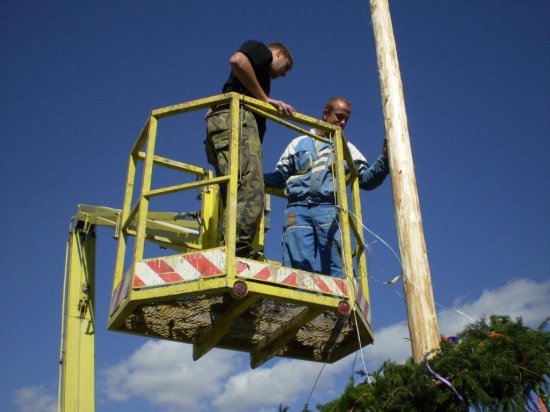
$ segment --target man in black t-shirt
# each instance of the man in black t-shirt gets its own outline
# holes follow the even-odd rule
[[[264,186],[262,166],[262,150],[261,145],[266,127],[266,119],[243,108],[241,116],[241,141],[239,157],[239,181],[237,199],[237,229],[236,254],[241,257],[256,258],[261,251],[254,251],[252,243],[258,231],[259,222],[264,208]],[[237,92],[269,103],[276,107],[280,115],[291,116],[295,109],[287,103],[269,97],[271,80],[284,76],[292,67],[293,61],[292,56],[286,47],[279,43],[273,43],[266,46],[262,43],[254,40],[247,40],[230,58],[231,71],[228,79],[223,87],[223,92]],[[207,127],[206,150],[208,160],[214,167],[218,176],[228,174],[230,126],[229,110],[227,106],[219,106],[212,109],[206,116]],[[222,187],[222,201],[226,202],[226,188]]]

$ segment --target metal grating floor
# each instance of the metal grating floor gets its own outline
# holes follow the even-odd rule
[[[119,326],[118,331],[143,335],[157,338],[184,342],[193,344],[207,331],[211,329],[216,318],[230,313],[236,302],[228,292],[220,295],[202,295],[188,296],[168,302],[164,301],[137,305]],[[293,338],[276,355],[280,356],[331,363],[356,350],[357,332],[351,317],[343,317],[327,309],[299,329]],[[278,301],[271,299],[261,298],[234,320],[232,325],[216,346],[224,348],[248,352],[254,352],[274,336],[284,333],[285,327],[294,319],[309,310],[308,305]]]

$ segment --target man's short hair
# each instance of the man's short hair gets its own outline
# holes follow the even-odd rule
[[[289,60],[289,68],[288,70],[292,69],[293,63],[293,58],[291,53],[287,47],[281,43],[277,42],[273,42],[275,43],[270,43],[268,46],[269,49],[274,50],[278,50],[282,51],[283,55]]]
[[[341,101],[347,104],[351,112],[351,104],[346,98],[340,97],[332,97],[326,102],[323,110],[326,111],[331,111],[334,109],[336,102]]]

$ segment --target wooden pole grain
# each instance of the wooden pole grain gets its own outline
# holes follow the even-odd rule
[[[395,216],[401,260],[413,359],[417,363],[421,363],[426,355],[439,348],[439,335],[430,272],[424,235],[409,135],[403,90],[395,41],[389,8],[388,0],[370,0],[372,24],[375,38],[378,69],[381,85],[381,93],[390,166]]]

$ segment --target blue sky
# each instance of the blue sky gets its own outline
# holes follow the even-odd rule
[[[345,134],[372,161],[380,154],[384,131],[374,45],[368,2],[286,1],[264,3],[256,1],[56,2],[0,1],[0,93],[0,107],[3,141],[0,261],[2,268],[0,360],[4,371],[0,377],[0,409],[8,411],[54,411],[57,387],[64,254],[70,220],[79,203],[121,207],[129,151],[151,110],[218,93],[229,72],[228,58],[246,38],[283,42],[294,52],[295,66],[286,78],[273,81],[271,96],[288,101],[301,113],[320,117],[323,102],[336,94],[349,98],[353,112]],[[473,319],[494,313],[522,316],[527,325],[536,326],[550,314],[549,162],[550,142],[550,1],[454,1],[392,2],[391,9],[402,75],[422,215],[441,333],[453,334]],[[312,393],[321,364],[275,359],[252,372],[245,354],[217,349],[193,363],[190,345],[162,342],[105,331],[116,244],[111,229],[98,230],[97,270],[96,411],[273,411],[281,402],[298,411],[309,399],[309,406],[329,401],[341,393],[353,369],[376,369],[384,359],[402,360],[410,355],[402,284],[383,284],[400,272],[399,263],[385,244],[368,233],[370,278],[375,344],[324,369]],[[397,252],[390,179],[378,190],[363,194],[363,224]],[[199,120],[180,133],[174,126],[163,143],[169,156],[207,167],[203,150],[204,124]],[[264,144],[264,168],[271,169],[293,134],[269,124]],[[268,257],[279,259],[283,201],[275,201],[268,241]]]

